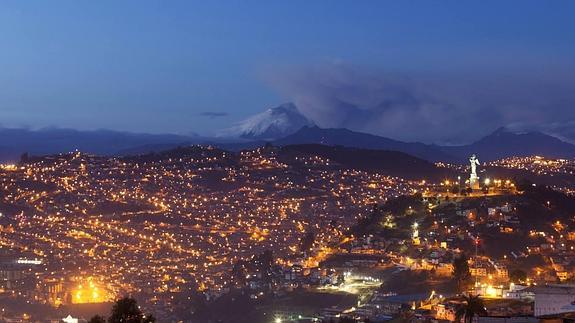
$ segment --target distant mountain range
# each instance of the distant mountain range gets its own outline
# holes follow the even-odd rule
[[[182,144],[188,144],[196,141],[197,137],[166,134],[167,135],[140,134],[107,130],[85,131],[51,128],[38,130],[18,129],[0,128],[0,137],[2,141],[0,145],[0,161],[17,161],[22,153],[26,152],[32,155],[45,155],[57,153],[63,153],[78,150],[85,152],[102,155],[114,155],[123,151],[145,146],[159,146],[166,149]]]
[[[374,150],[397,151],[433,162],[438,161],[465,163],[471,154],[477,154],[481,162],[513,156],[541,155],[556,158],[575,158],[575,145],[562,141],[555,137],[539,132],[517,133],[501,128],[489,135],[468,145],[454,146],[443,146],[412,142],[405,142],[379,136],[343,129],[323,129],[316,126],[299,112],[296,106],[288,103],[265,111],[226,130],[218,137],[208,137],[165,134],[142,134],[108,130],[86,131],[53,128],[38,130],[0,128],[0,162],[18,161],[21,154],[26,152],[32,155],[44,155],[78,150],[92,154],[121,156],[142,154],[167,150],[180,146],[188,146],[194,144],[214,145],[222,149],[234,151],[262,146],[268,143],[278,146],[317,144]]]
[[[379,136],[356,132],[346,129],[321,129],[317,127],[305,127],[293,134],[275,141],[274,145],[287,145],[311,143],[371,149],[400,151],[430,161],[465,162],[471,154],[477,154],[480,159],[485,161],[494,160],[511,156],[521,156],[540,155],[557,158],[575,158],[575,145],[562,141],[557,138],[538,132],[521,133],[517,134],[502,128],[487,136],[471,144],[459,146],[449,146],[429,145],[421,143],[411,143],[399,141]]]
[[[491,134],[475,142],[468,145],[458,146],[445,146],[440,148],[444,152],[460,159],[472,154],[476,154],[486,160],[494,160],[504,158],[510,156],[524,156],[539,155],[556,158],[575,158],[575,145],[563,141],[555,137],[539,132],[515,133],[504,128],[500,128]]]

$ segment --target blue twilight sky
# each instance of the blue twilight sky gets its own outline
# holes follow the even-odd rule
[[[465,120],[466,115],[479,116],[478,111],[487,111],[484,132],[501,124],[534,128],[540,119],[544,129],[572,134],[575,126],[570,85],[575,65],[575,2],[571,1],[276,1],[155,1],[137,0],[56,1],[0,1],[0,126],[40,128],[50,126],[90,129],[104,128],[143,132],[195,133],[210,134],[262,110],[289,101],[305,106],[302,112],[322,126],[344,126],[386,135],[386,120],[408,122],[402,111],[419,114],[413,123],[417,128],[398,136],[402,139],[423,140],[430,135],[418,128],[444,128],[460,119],[434,119],[435,115],[450,113]],[[331,114],[331,102],[344,102],[356,105],[360,113],[373,108],[380,113],[382,100],[394,107],[381,116],[381,123],[364,126],[356,111],[351,122],[348,114],[338,119],[322,120],[324,114]],[[436,141],[451,141],[464,128],[431,138]],[[525,94],[534,95],[524,102],[514,99]],[[543,116],[542,110],[551,111],[560,117]],[[457,87],[466,82],[471,85],[459,91]],[[390,89],[393,98],[380,94]],[[398,87],[402,100],[396,105]],[[531,91],[543,84],[546,90]],[[536,107],[523,109],[536,100]]]

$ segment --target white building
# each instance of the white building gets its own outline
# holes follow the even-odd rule
[[[575,312],[575,285],[548,285],[546,286],[534,286],[529,288],[534,294],[535,299],[534,310],[534,315],[537,317],[547,315],[557,314],[571,312]]]
[[[534,299],[534,295],[530,288],[527,287],[527,286],[511,283],[508,291],[506,292],[505,293],[504,298],[513,299],[527,299],[532,300]]]
[[[68,317],[62,319],[63,322],[68,323],[77,323],[80,321],[76,318],[74,318],[70,315],[66,316]]]

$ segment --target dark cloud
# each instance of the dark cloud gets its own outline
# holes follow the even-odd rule
[[[201,112],[199,115],[204,117],[213,118],[211,119],[215,118],[224,117],[230,115],[226,112],[215,112],[205,111],[207,112]]]
[[[545,71],[466,71],[438,73],[398,73],[343,64],[333,64],[313,67],[295,67],[275,69],[265,75],[268,82],[283,95],[295,103],[303,114],[322,127],[343,127],[403,140],[442,143],[463,143],[475,140],[502,126],[507,126],[516,130],[540,130],[575,143],[575,82],[569,73]]]

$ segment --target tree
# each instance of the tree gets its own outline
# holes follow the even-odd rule
[[[238,285],[242,286],[246,284],[247,266],[246,262],[242,260],[238,260],[234,265],[231,271],[231,274],[233,282]]]
[[[533,182],[525,178],[520,178],[522,179],[514,179],[514,181],[516,184],[516,186],[517,190],[521,191],[525,191],[531,189],[533,186]]]
[[[457,195],[460,191],[460,190],[458,186],[459,185],[453,185],[450,190],[452,194]]]
[[[304,236],[300,242],[300,250],[303,252],[307,252],[312,248],[315,241],[315,235],[313,231],[308,231]]]
[[[337,220],[333,219],[331,220],[329,225],[331,229],[336,229],[337,227]]]
[[[144,315],[139,308],[135,299],[127,297],[125,297],[115,302],[113,307],[111,315],[108,320],[108,323],[151,323],[155,322],[155,318],[151,315]]]
[[[90,323],[106,323],[106,319],[103,316],[97,315],[93,317],[87,322]]]
[[[260,254],[254,257],[253,262],[256,267],[256,269],[262,273],[270,273],[274,262],[273,252],[270,249],[266,250]]]
[[[509,276],[510,280],[514,283],[521,283],[526,281],[527,279],[527,274],[523,270],[517,269],[513,271],[509,274]]]
[[[405,305],[404,304],[400,310],[400,311],[396,321],[400,323],[410,323],[414,321],[415,319],[415,314],[413,310],[409,307]]]
[[[469,323],[473,322],[474,315],[488,315],[483,301],[478,295],[470,295],[468,296],[463,296],[464,300],[463,302],[456,312],[456,321],[460,322],[463,318],[465,323]]]
[[[454,257],[453,262],[453,276],[457,283],[459,289],[462,290],[465,285],[469,280],[471,276],[468,263],[468,259],[466,255],[462,253],[462,255],[458,257]]]

